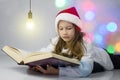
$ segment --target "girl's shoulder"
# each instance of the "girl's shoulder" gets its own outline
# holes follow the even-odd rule
[[[98,46],[93,43],[87,42],[89,41],[84,40],[84,46],[86,47],[87,51],[89,51],[93,49],[94,48],[100,48]]]

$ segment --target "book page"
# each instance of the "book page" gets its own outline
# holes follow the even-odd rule
[[[18,63],[20,63],[22,60],[24,56],[19,49],[9,46],[4,46],[2,49],[5,53],[13,59]]]
[[[20,49],[13,47],[9,46],[10,49],[16,53],[24,57],[27,53],[28,55],[28,52],[21,49]]]
[[[17,53],[22,57],[22,60],[24,60],[24,58],[37,55],[41,53],[39,52],[32,52],[28,51],[18,48],[11,47],[12,50]]]
[[[24,57],[30,54],[32,52],[21,49],[16,49],[19,50],[22,56]]]
[[[14,60],[18,63],[21,63],[23,61],[24,63],[24,59],[28,58],[29,57],[36,56],[41,54],[43,53],[37,52],[33,52],[27,51],[17,48],[10,46],[7,45],[3,47],[2,50],[3,51]]]
[[[30,52],[29,54],[25,55],[24,59],[25,58],[29,58],[29,57],[41,55],[48,54],[48,52]]]

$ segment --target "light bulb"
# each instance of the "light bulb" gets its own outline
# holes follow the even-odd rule
[[[32,14],[31,9],[28,13],[28,18],[27,25],[27,29],[32,30],[34,29],[34,24],[32,18]]]
[[[27,29],[32,30],[34,29],[34,24],[32,19],[28,19],[27,24]]]

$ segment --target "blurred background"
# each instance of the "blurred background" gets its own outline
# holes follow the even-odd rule
[[[120,0],[0,0],[0,48],[1,48],[6,45],[11,45],[11,46],[26,50],[27,51],[35,51],[41,49],[41,48],[46,46],[50,43],[50,39],[56,36],[57,34],[55,30],[55,26],[54,22],[56,15],[59,11],[70,7],[75,6],[80,16],[83,23],[83,31],[86,33],[85,38],[89,44],[90,43],[91,43],[103,48],[105,48],[111,53],[117,52],[120,53]],[[0,52],[0,56],[4,54],[1,50]]]

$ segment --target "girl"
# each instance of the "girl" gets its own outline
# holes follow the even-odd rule
[[[112,70],[114,68],[120,68],[120,62],[117,62],[118,60],[120,61],[120,57],[115,55],[109,55],[104,49],[96,47],[90,44],[87,44],[84,39],[84,33],[82,31],[83,25],[82,27],[81,23],[82,25],[81,20],[79,16],[75,7],[73,7],[63,10],[57,14],[55,22],[55,26],[58,33],[58,37],[57,37],[51,41],[53,42],[45,48],[42,48],[41,51],[44,51],[53,52],[57,54],[63,55],[64,54],[68,55],[69,57],[73,57],[79,59],[80,61],[80,65],[75,67],[68,66],[66,67],[60,67],[57,69],[49,65],[47,65],[47,69],[45,69],[40,66],[39,65],[32,68],[32,69],[37,70],[45,74],[50,74],[63,76],[78,77],[84,77],[90,75],[91,73],[98,72],[106,70]],[[116,62],[115,61],[116,58]]]

